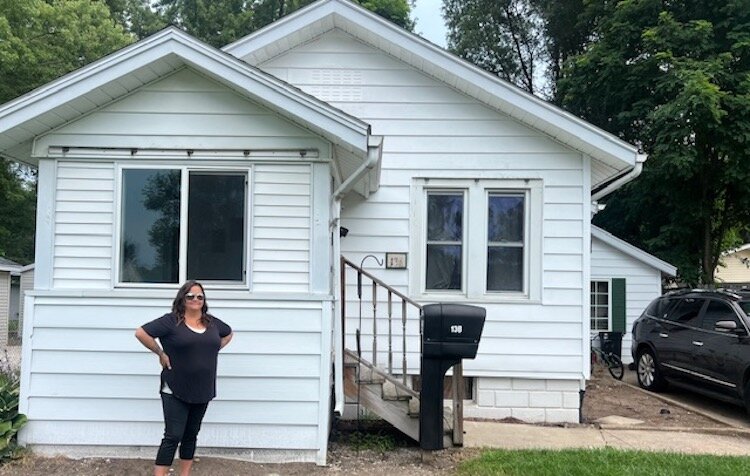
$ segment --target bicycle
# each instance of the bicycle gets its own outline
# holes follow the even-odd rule
[[[624,373],[624,365],[619,357],[615,354],[611,352],[606,352],[599,347],[595,347],[595,341],[599,338],[598,334],[591,339],[591,361],[592,365],[597,364],[606,365],[607,369],[613,378],[618,380],[622,380]]]

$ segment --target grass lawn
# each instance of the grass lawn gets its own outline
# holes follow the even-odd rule
[[[750,457],[731,457],[628,451],[608,449],[554,451],[550,450],[530,450],[526,451],[492,450],[486,451],[478,458],[464,462],[460,465],[458,474],[464,476],[492,475],[497,476],[531,476],[544,475],[555,476],[562,475],[569,476],[580,475],[603,476],[637,475],[660,476],[670,475],[681,476],[727,475],[750,474]]]

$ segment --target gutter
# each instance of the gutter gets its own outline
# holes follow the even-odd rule
[[[626,172],[625,174],[621,175],[591,194],[591,201],[597,201],[638,177],[642,171],[643,167],[643,163],[647,160],[647,154],[636,154],[636,162],[633,168]]]
[[[380,163],[382,156],[382,150],[383,136],[370,136],[368,139],[368,156],[366,161],[350,176],[335,190],[333,194],[334,200],[340,200],[347,193],[368,173]]]

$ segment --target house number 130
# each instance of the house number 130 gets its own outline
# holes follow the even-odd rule
[[[462,325],[451,325],[450,328],[450,332],[453,334],[461,334],[462,332]]]

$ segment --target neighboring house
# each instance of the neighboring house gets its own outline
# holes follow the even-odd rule
[[[664,278],[676,276],[676,267],[669,264],[618,238],[602,229],[592,225],[591,230],[591,271],[590,328],[592,333],[607,331],[622,332],[622,359],[625,364],[633,361],[630,351],[632,336],[630,331],[634,322],[651,301],[662,294],[662,283]]]
[[[41,451],[75,454],[149,454],[162,432],[156,361],[132,338],[135,327],[167,311],[179,283],[191,276],[205,281],[211,310],[233,325],[237,336],[219,358],[218,398],[210,407],[200,436],[204,451],[261,460],[326,462],[331,398],[343,410],[342,349],[354,349],[360,315],[350,283],[341,303],[339,254],[361,264],[369,254],[400,253],[396,268],[384,269],[367,260],[368,270],[418,302],[478,303],[488,310],[477,359],[465,362],[464,374],[473,380],[474,398],[466,407],[467,415],[546,422],[578,422],[580,394],[589,375],[589,308],[592,261],[590,220],[592,203],[637,176],[645,158],[631,145],[495,77],[346,0],[321,0],[219,51],[174,28],[166,29],[0,107],[0,154],[38,165],[38,211],[34,289],[26,294],[21,400],[21,410],[30,417],[20,439]],[[408,374],[419,373],[419,321],[411,314],[407,323]],[[342,343],[342,307],[347,335]]]
[[[8,343],[8,332],[10,324],[18,325],[19,315],[19,278],[22,265],[6,258],[0,257],[0,349],[4,349]]]
[[[34,289],[34,264],[32,263],[21,268],[20,272],[19,289],[19,308],[18,337],[20,338],[22,334],[24,313],[24,307],[26,292]]]
[[[724,252],[721,257],[720,264],[715,271],[714,279],[718,285],[727,285],[737,287],[750,286],[750,244],[746,244],[735,249]]]

